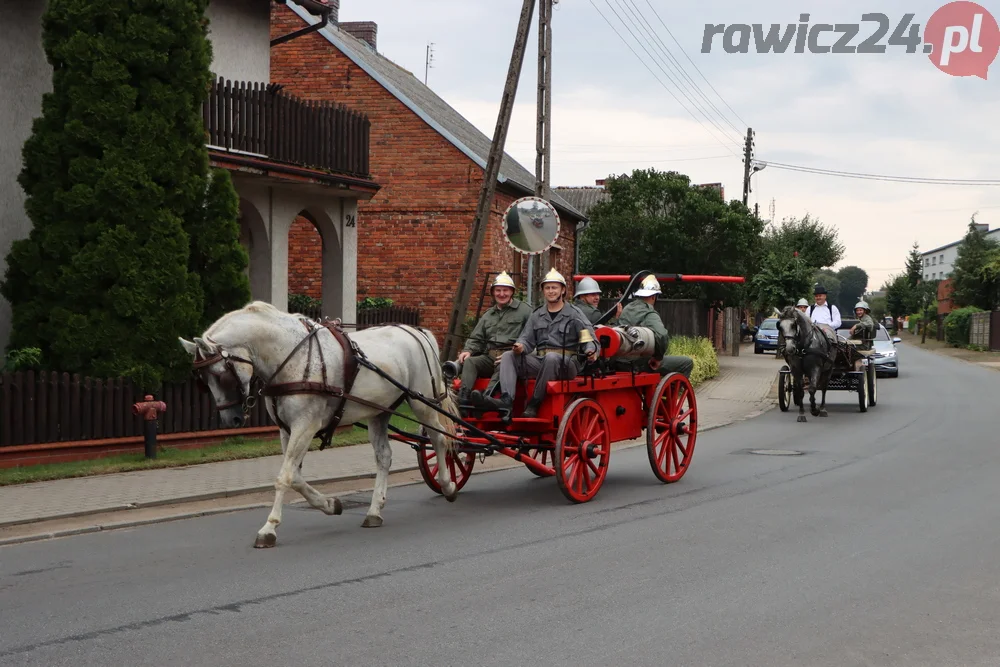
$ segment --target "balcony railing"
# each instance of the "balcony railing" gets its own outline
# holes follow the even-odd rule
[[[210,146],[232,152],[274,161],[360,177],[369,177],[369,141],[370,123],[367,116],[331,102],[305,101],[267,85],[220,78],[212,83],[210,93],[203,106],[204,121]]]

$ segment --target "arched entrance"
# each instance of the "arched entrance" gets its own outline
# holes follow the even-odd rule
[[[290,227],[288,237],[288,289],[290,302],[294,295],[302,295],[322,301],[321,314],[326,317],[343,317],[343,261],[338,230],[329,216],[323,209],[310,207],[300,211]]]
[[[263,217],[256,208],[249,200],[241,198],[239,203],[240,209],[240,242],[247,251],[249,256],[249,265],[247,271],[250,281],[251,295],[254,300],[272,302],[272,274],[271,247]]]

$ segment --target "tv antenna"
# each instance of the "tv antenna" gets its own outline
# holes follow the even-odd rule
[[[429,69],[433,67],[431,63],[433,62],[433,52],[434,42],[429,42],[426,48],[425,63],[425,75],[424,82],[425,86],[427,86]]]

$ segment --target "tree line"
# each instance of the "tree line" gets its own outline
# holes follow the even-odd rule
[[[685,174],[647,169],[605,179],[608,197],[589,210],[590,222],[580,241],[580,268],[585,273],[631,274],[643,268],[659,273],[739,275],[748,278],[745,284],[692,283],[663,285],[664,295],[670,298],[696,298],[722,306],[746,307],[766,316],[805,297],[811,301],[815,284],[820,281],[827,290],[829,301],[848,314],[867,290],[868,274],[855,265],[832,270],[847,251],[835,230],[807,214],[801,218],[787,218],[776,224],[767,224],[739,201],[725,202],[718,190],[693,184]]]
[[[976,225],[975,216],[972,216],[953,262],[947,298],[951,299],[953,309],[945,320],[946,338],[955,345],[968,345],[968,315],[973,312],[991,311],[1000,308],[1000,244]],[[886,310],[895,319],[911,316],[917,321],[925,320],[928,313],[937,313],[937,302],[941,280],[923,280],[924,267],[918,244],[914,243],[907,257],[904,273],[892,276],[883,288],[886,292]]]

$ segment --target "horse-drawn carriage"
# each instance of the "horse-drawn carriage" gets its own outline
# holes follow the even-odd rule
[[[860,412],[865,412],[877,403],[877,377],[871,338],[859,338],[851,337],[850,329],[859,321],[855,319],[845,319],[835,334],[836,340],[830,348],[832,360],[826,372],[817,366],[817,372],[812,379],[807,371],[801,373],[801,392],[797,397],[794,379],[794,363],[783,365],[778,374],[778,397],[780,410],[786,413],[793,404],[800,407],[800,421],[804,421],[804,394],[807,389],[813,398],[812,402],[815,407],[814,394],[818,390],[823,392],[821,408],[812,412],[816,416],[825,416],[825,391],[848,391],[857,393]],[[803,363],[805,346],[797,343],[798,363]],[[819,352],[809,353],[815,358],[823,358],[823,354]],[[786,322],[795,315],[786,310]],[[810,381],[815,385],[810,387]]]

